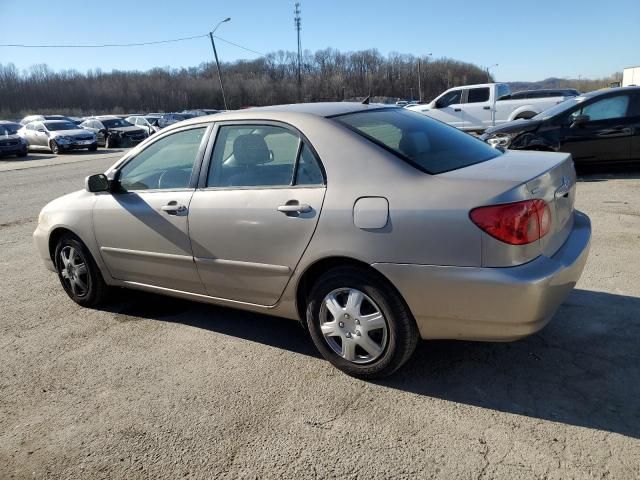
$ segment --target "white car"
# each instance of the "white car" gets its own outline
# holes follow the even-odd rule
[[[528,119],[566,100],[572,96],[562,96],[542,98],[510,99],[511,92],[508,84],[498,83],[489,83],[451,88],[443,93],[429,104],[410,106],[406,108],[429,116],[466,131],[483,131],[488,128],[517,119]]]

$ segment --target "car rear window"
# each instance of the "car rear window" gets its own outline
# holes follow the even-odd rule
[[[458,169],[489,160],[498,156],[502,153],[468,134],[419,113],[397,108],[384,108],[384,109],[346,114],[332,117],[336,120],[362,136],[390,151],[426,173],[437,174]]]

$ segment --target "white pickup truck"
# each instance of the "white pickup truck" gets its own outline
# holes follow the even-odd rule
[[[528,119],[572,97],[566,96],[539,98],[515,99],[501,99],[511,95],[509,85],[501,83],[489,83],[451,88],[443,93],[434,100],[428,104],[421,104],[404,108],[421,113],[464,130],[481,132],[488,128],[516,119]]]

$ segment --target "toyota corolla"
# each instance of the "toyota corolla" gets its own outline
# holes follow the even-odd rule
[[[404,109],[344,102],[258,108],[187,120],[160,132],[133,149],[106,172],[88,177],[84,189],[55,200],[43,208],[34,236],[37,249],[48,268],[56,272],[66,293],[78,304],[89,307],[105,302],[112,287],[125,287],[295,319],[303,323],[321,354],[338,368],[354,376],[373,378],[391,374],[408,360],[420,338],[511,341],[535,333],[549,321],[581,275],[589,251],[591,229],[588,217],[574,209],[576,176],[570,154],[501,151],[440,122]]]

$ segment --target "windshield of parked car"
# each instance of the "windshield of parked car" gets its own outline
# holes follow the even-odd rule
[[[436,174],[458,169],[492,159],[503,153],[466,133],[421,114],[404,109],[386,108],[376,110],[347,114],[334,117],[338,121],[368,139],[394,153],[427,173]]]
[[[47,122],[43,122],[43,124],[47,130],[51,131],[74,130],[79,128],[75,124],[69,121],[49,121]]]
[[[15,135],[20,127],[17,127],[13,125],[0,125],[0,135],[6,136],[7,135]]]
[[[134,125],[130,123],[123,119],[103,119],[105,120],[101,120],[102,124],[107,128],[110,128],[127,127]]]
[[[553,107],[542,112],[531,118],[534,120],[546,120],[559,114],[563,113],[580,103],[584,101],[587,98],[583,96],[578,96],[566,100],[563,102],[558,104]]]

